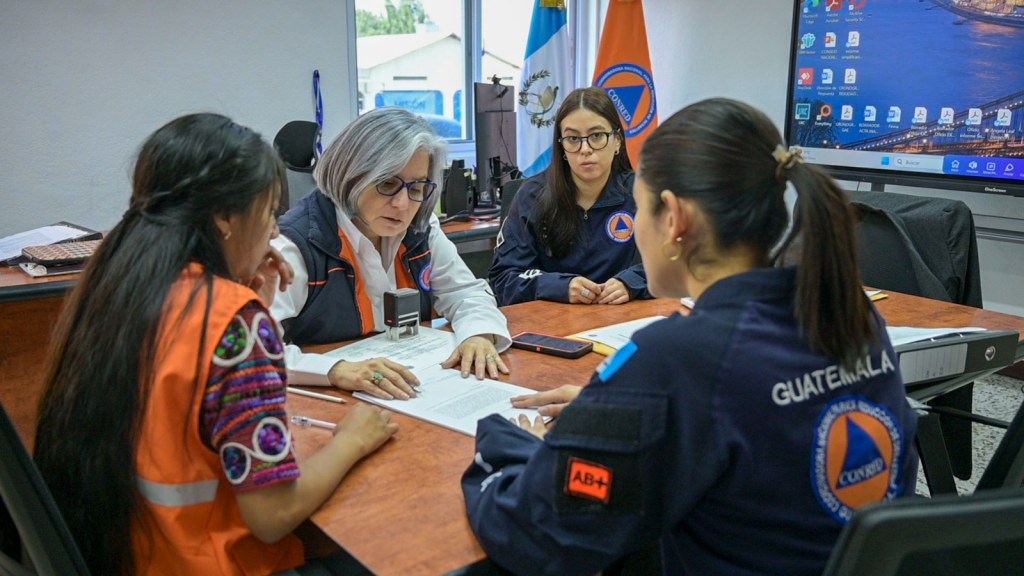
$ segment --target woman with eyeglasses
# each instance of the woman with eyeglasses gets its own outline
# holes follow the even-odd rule
[[[285,328],[290,383],[333,386],[350,391],[362,391],[384,399],[409,399],[419,382],[406,367],[385,357],[352,363],[316,354],[303,354],[297,346],[348,340],[385,330],[383,315],[383,293],[403,287],[419,290],[420,319],[430,319],[433,311],[450,321],[459,345],[443,366],[460,368],[463,376],[492,377],[509,372],[499,354],[511,344],[506,322],[485,280],[475,278],[441,229],[433,210],[438,199],[437,186],[446,157],[447,144],[422,118],[402,108],[378,108],[360,116],[340,133],[320,158],[314,173],[318,187],[280,219],[281,236],[273,243],[295,270],[295,281],[273,301],[272,314]]]
[[[502,228],[489,274],[489,280],[501,305],[537,300],[587,304],[621,304],[637,298],[649,297],[646,279],[633,236],[636,205],[631,194],[634,176],[624,144],[623,129],[614,104],[602,88],[591,87],[575,90],[566,97],[555,118],[552,164],[548,169],[526,181],[515,196]]]

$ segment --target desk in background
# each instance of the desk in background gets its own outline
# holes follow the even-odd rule
[[[393,416],[402,428],[393,440],[358,465],[312,519],[321,530],[375,574],[444,574],[479,562],[486,558],[467,522],[460,484],[461,475],[473,457],[474,439],[403,415]],[[578,306],[545,302],[531,302],[503,308],[512,333],[527,330],[563,336],[598,327],[653,315],[668,315],[680,309],[678,300],[636,301],[622,306]],[[1024,331],[1024,318],[890,292],[890,297],[876,304],[889,324],[931,327],[969,326]],[[513,349],[504,355],[512,373],[500,379],[538,390],[550,389],[566,383],[585,384],[603,357],[592,353],[574,361]],[[335,421],[349,408],[302,397],[289,397],[290,412]],[[316,429],[297,429],[293,434],[298,455],[306,457],[329,440],[329,432]],[[1024,344],[1017,345],[1017,359],[1024,357]],[[330,346],[311,347],[310,351],[326,351]]]
[[[53,329],[57,323],[68,292],[74,285],[78,275],[32,278],[18,268],[0,267],[0,399],[7,410],[30,452],[35,433],[36,409],[42,390],[46,359]]]
[[[486,278],[492,259],[498,233],[500,229],[500,221],[496,218],[486,221],[450,222],[443,225],[442,229],[448,238],[454,243],[460,255],[477,278]]]

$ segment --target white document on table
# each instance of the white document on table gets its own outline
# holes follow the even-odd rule
[[[406,336],[397,341],[388,340],[386,332],[340,347],[323,355],[349,361],[361,361],[379,357],[383,357],[403,365],[414,371],[433,365],[438,365],[447,359],[456,348],[455,333],[423,327],[419,327],[419,333],[414,336]]]
[[[416,397],[406,400],[383,400],[361,392],[355,392],[354,396],[366,401],[377,404],[390,410],[423,420],[471,436],[475,435],[478,420],[492,414],[499,414],[506,418],[515,418],[524,413],[533,423],[538,415],[535,409],[518,409],[512,407],[510,399],[517,396],[535,393],[531,389],[490,379],[479,380],[472,376],[462,379],[460,371],[453,369],[443,369],[437,364],[413,371],[421,382]]]
[[[594,329],[577,333],[573,336],[599,344],[603,344],[613,350],[619,350],[629,342],[633,334],[638,330],[658,320],[664,319],[666,316],[656,315]]]
[[[36,246],[47,245],[79,237],[90,233],[81,229],[62,225],[50,225],[0,238],[0,260],[5,260],[22,255],[22,249],[29,246]]]
[[[969,333],[985,331],[987,329],[978,327],[942,328],[926,328],[910,327],[888,326],[886,330],[893,348],[901,345],[916,342],[929,340],[962,333]]]

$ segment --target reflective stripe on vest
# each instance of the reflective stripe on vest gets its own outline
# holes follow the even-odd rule
[[[219,480],[212,480],[181,484],[167,484],[150,481],[137,476],[137,484],[142,496],[154,504],[169,507],[182,507],[205,503],[213,502],[216,496]]]

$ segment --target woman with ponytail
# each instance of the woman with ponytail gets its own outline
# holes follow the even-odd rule
[[[276,291],[291,282],[292,271],[268,242],[278,234],[274,211],[286,186],[284,167],[271,147],[257,133],[215,114],[195,114],[176,119],[151,134],[138,153],[129,208],[95,253],[73,293],[54,340],[35,442],[35,460],[93,574],[270,574],[304,564],[303,548],[291,531],[322,504],[354,463],[384,443],[397,429],[386,411],[357,405],[339,424],[334,438],[319,452],[300,464],[293,453],[285,406],[285,371],[280,330],[267,311]]]
[[[914,489],[917,462],[912,443],[916,425],[882,321],[863,292],[858,268],[855,225],[844,194],[828,176],[785,147],[775,127],[764,114],[736,100],[710,99],[685,107],[659,126],[643,146],[633,193],[637,206],[635,234],[653,296],[694,298],[696,304],[688,317],[677,314],[642,329],[601,367],[584,389],[568,387],[519,399],[518,406],[545,405],[548,412],[562,411],[549,430],[540,420],[513,425],[497,417],[482,420],[477,430],[477,455],[462,479],[470,521],[489,557],[517,573],[590,574],[636,560],[633,554],[657,544],[651,556],[665,574],[820,574],[842,527],[860,505],[892,499]],[[779,264],[783,250],[799,235],[802,250],[792,268]],[[783,196],[790,184],[798,196],[791,225]]]

